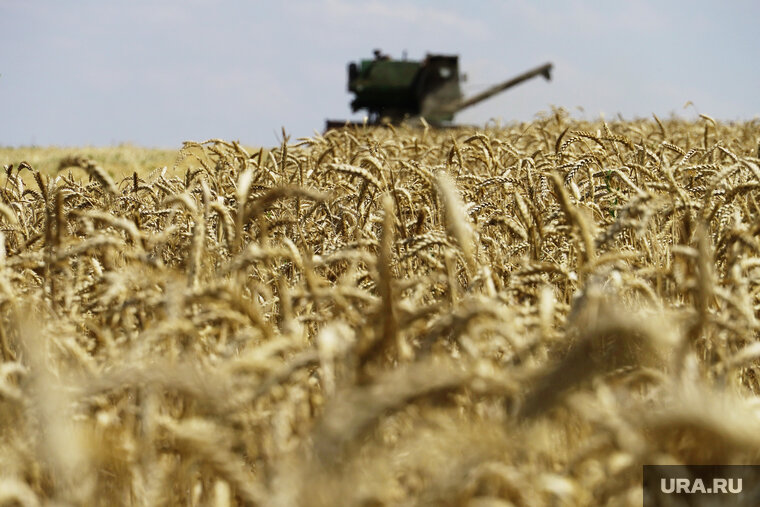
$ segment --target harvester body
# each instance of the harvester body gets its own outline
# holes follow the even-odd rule
[[[354,63],[349,65],[349,74],[348,89],[356,95],[350,106],[354,112],[363,109],[367,110],[372,120],[379,121],[385,117],[395,122],[407,117],[423,116],[428,120],[434,122],[453,121],[453,111],[446,111],[442,106],[457,103],[461,98],[458,56],[438,55],[429,55],[422,61],[394,60],[383,58],[361,61],[358,65]]]

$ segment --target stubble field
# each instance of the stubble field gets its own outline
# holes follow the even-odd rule
[[[0,197],[0,505],[301,505],[305,506],[456,505],[466,506],[640,504],[642,464],[757,463],[760,458],[760,220],[760,124],[670,120],[583,122],[558,109],[531,122],[496,129],[348,128],[254,152],[222,140],[186,144],[172,164],[140,154],[120,168],[73,151],[36,156],[3,151]]]

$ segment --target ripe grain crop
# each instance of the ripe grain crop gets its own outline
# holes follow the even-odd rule
[[[760,457],[760,328],[759,123],[721,123],[705,116],[697,120],[578,121],[558,109],[531,122],[501,128],[438,130],[403,126],[344,128],[257,152],[220,140],[186,144],[180,155],[185,174],[149,167],[116,178],[108,164],[68,153],[46,170],[6,158],[0,185],[0,504],[7,505],[471,505],[641,505],[642,464],[756,463]]]

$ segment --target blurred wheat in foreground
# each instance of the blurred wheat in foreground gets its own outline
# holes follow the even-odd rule
[[[249,154],[240,144],[218,140],[184,144],[182,163],[191,167],[179,178],[160,168],[120,179],[87,157],[66,156],[57,172],[40,173],[30,164],[7,160],[0,184],[0,505],[242,505],[303,506],[462,505],[467,506],[641,504],[641,464],[759,463],[760,459],[760,233],[759,123],[724,124],[704,115],[699,121],[578,122],[559,109],[532,122],[499,129],[351,128]]]

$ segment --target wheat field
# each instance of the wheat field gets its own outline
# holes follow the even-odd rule
[[[532,121],[497,128],[351,127],[257,151],[224,140],[185,143],[173,167],[146,166],[125,173],[85,155],[48,156],[46,168],[3,152],[0,198],[0,505],[431,506],[642,505],[642,464],[756,463],[760,458],[760,208],[760,122],[724,123],[705,115],[697,120],[580,121],[559,108]]]

